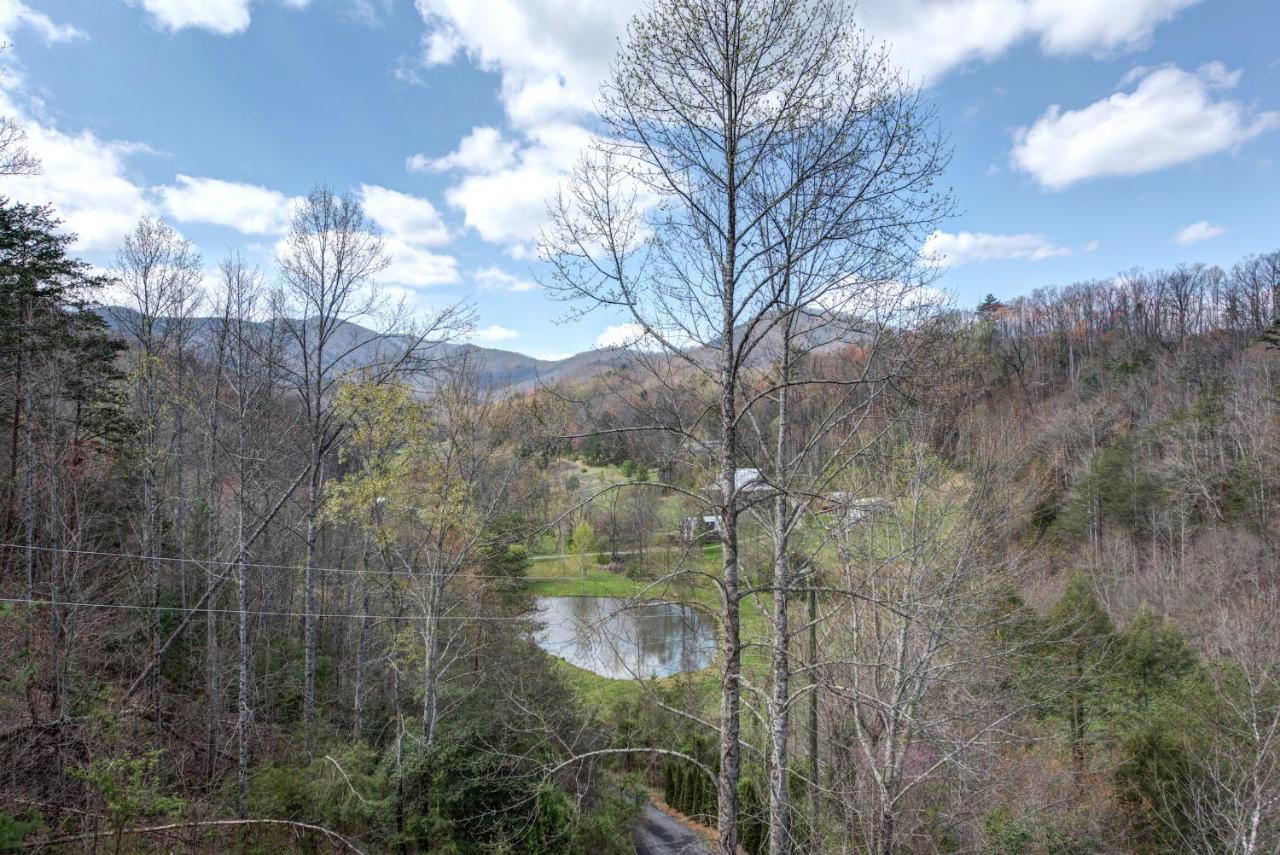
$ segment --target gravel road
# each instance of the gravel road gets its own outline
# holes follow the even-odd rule
[[[711,855],[709,851],[697,834],[663,812],[651,803],[646,802],[634,830],[633,835],[637,855]]]

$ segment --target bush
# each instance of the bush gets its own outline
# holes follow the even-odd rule
[[[24,843],[26,836],[40,826],[38,815],[32,818],[24,819],[17,818],[6,812],[0,812],[0,853],[15,853],[24,851],[25,847]]]

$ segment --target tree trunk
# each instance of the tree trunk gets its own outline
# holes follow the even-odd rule
[[[808,594],[808,616],[809,631],[807,661],[810,686],[808,731],[809,749],[809,811],[810,815],[809,832],[811,840],[818,841],[819,805],[819,771],[818,686],[819,678],[816,668],[818,659],[817,630],[817,597],[816,579],[811,581],[812,586]]]
[[[371,600],[367,577],[369,566],[369,548],[366,542],[361,563],[361,574],[359,578],[361,601],[361,615],[357,646],[357,657],[353,691],[353,713],[352,736],[353,741],[358,741],[362,738],[363,728],[364,686],[367,658]]]
[[[238,704],[237,714],[238,768],[238,813],[241,818],[246,818],[251,764],[251,715],[252,651],[250,635],[250,604],[247,561],[249,546],[246,529],[249,506],[247,476],[247,413],[242,399],[239,406],[237,453],[239,482],[237,509],[237,550],[238,618]]]
[[[789,535],[789,505],[785,492],[780,492],[773,500],[773,600],[772,693],[769,702],[770,746],[769,785],[769,855],[786,855],[790,850],[790,808],[788,788],[790,679],[789,643],[790,639],[788,607],[789,603],[790,571],[788,551]],[[790,324],[788,320],[784,325],[775,461],[779,486],[790,487],[787,456],[790,414],[787,383],[791,381]]]
[[[740,609],[738,551],[738,504],[736,480],[736,406],[733,361],[732,296],[730,291],[725,300],[725,343],[722,349],[721,427],[722,431],[721,469],[722,619],[721,657],[722,663],[719,754],[717,827],[719,848],[724,855],[736,855],[738,814],[737,785],[739,775],[740,693]]]
[[[425,750],[429,751],[433,745],[437,715],[438,693],[439,625],[438,621],[444,581],[442,573],[431,576],[424,655],[425,668],[423,720],[423,737]]]
[[[215,769],[217,730],[219,716],[222,709],[218,623],[214,597],[217,575],[213,564],[207,564],[205,569],[206,581],[206,686],[208,705],[206,748],[208,759],[207,776],[211,778]],[[216,553],[218,521],[217,437],[219,423],[217,398],[221,375],[219,367],[210,404],[209,434],[207,451],[207,521],[205,555],[211,561]]]
[[[33,395],[32,391],[33,381],[30,377],[30,355],[25,349],[22,356],[23,374],[28,375],[22,393],[25,412],[22,429],[23,441],[23,452],[22,516],[25,551],[24,562],[27,600],[32,600],[35,596],[35,543],[34,470],[35,458],[32,419]]]
[[[305,654],[303,711],[306,753],[309,763],[314,757],[315,744],[316,690],[315,679],[317,649],[315,558],[318,534],[320,494],[321,488],[321,452],[318,434],[313,433],[311,448],[311,469],[308,486],[308,501],[306,519],[306,546],[304,592],[304,648]]]
[[[247,817],[247,801],[250,779],[251,749],[251,713],[250,700],[252,669],[252,650],[250,638],[249,592],[244,537],[243,520],[240,525],[240,547],[237,565],[238,601],[238,637],[239,647],[237,732],[238,740],[238,813],[241,818]]]

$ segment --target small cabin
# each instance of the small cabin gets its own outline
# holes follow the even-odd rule
[[[696,515],[683,517],[681,521],[680,534],[681,541],[686,544],[713,542],[719,538],[720,532],[719,518],[714,515]]]

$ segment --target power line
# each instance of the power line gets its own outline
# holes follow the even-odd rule
[[[21,605],[52,606],[62,608],[93,608],[148,612],[156,611],[165,612],[209,613],[237,615],[241,613],[238,609],[218,608],[202,608],[175,606],[154,606],[118,603],[110,603],[79,601],[58,601],[36,598],[0,597],[0,602]],[[349,619],[399,620],[428,621],[431,617],[419,614],[392,615],[369,613],[316,612],[311,615],[316,618]],[[479,616],[444,615],[434,618],[438,621],[528,622],[530,618],[506,616]],[[306,618],[306,612],[255,610],[246,610],[246,614],[258,616]]]
[[[0,543],[0,548],[5,548],[95,557],[175,564],[213,565],[227,567],[290,570],[297,572],[305,571],[305,565],[251,562],[198,558],[183,558],[168,556],[147,556],[142,554],[74,549],[63,547],[29,546],[24,544]],[[411,571],[391,569],[371,570],[318,566],[311,569],[316,572],[374,576],[401,576],[411,578],[420,578],[445,575],[477,579],[503,580],[515,582],[524,581],[579,581],[575,577],[562,575],[515,575],[456,573],[444,574],[427,571]],[[550,560],[547,556],[529,556],[529,561]],[[552,556],[558,558],[571,556]]]

